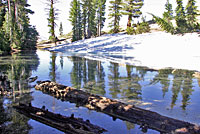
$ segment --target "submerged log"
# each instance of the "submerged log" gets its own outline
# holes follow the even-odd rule
[[[156,130],[162,133],[189,134],[199,134],[200,132],[200,126],[187,122],[167,117],[151,111],[142,109],[134,106],[135,105],[130,105],[114,100],[103,97],[85,92],[81,90],[74,89],[74,88],[55,83],[56,82],[46,81],[41,81],[43,82],[38,82],[38,84],[34,87],[38,90],[40,90],[46,93],[52,95],[57,98],[62,100],[69,101],[78,105],[88,107],[86,108],[91,109],[105,113],[113,117],[113,118],[117,118],[134,123],[135,123],[141,126],[141,127],[144,131],[148,129],[149,128],[155,130]]]
[[[106,130],[98,126],[94,125],[89,122],[89,120],[85,121],[82,120],[84,119],[79,118],[75,118],[73,114],[69,117],[63,116],[59,114],[55,114],[51,112],[50,112],[43,106],[41,109],[39,108],[34,107],[30,105],[28,106],[24,104],[19,104],[19,106],[14,106],[14,108],[16,108],[18,112],[23,114],[33,119],[50,126],[56,128],[61,131],[65,132],[69,134],[98,134],[102,133]]]

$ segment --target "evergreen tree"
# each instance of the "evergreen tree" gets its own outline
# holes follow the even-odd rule
[[[176,10],[176,14],[175,18],[177,26],[177,32],[180,33],[184,33],[188,31],[187,26],[186,16],[185,13],[182,0],[176,0],[177,4]]]
[[[82,20],[81,7],[80,1],[78,1],[78,10],[77,11],[78,15],[77,18],[78,16],[77,21],[77,29],[78,27],[77,31],[78,39],[81,40],[82,38]]]
[[[27,0],[18,0],[12,1],[14,0],[9,0],[7,1],[1,1],[6,8],[5,10],[4,8],[5,13],[1,14],[2,12],[0,13],[3,17],[4,14],[4,18],[2,22],[1,23],[1,34],[5,35],[3,36],[5,37],[1,37],[4,41],[3,40],[4,44],[1,46],[5,46],[6,43],[7,48],[11,48],[10,47],[14,50],[35,48],[38,34],[36,30],[30,24],[29,26],[29,21],[28,14],[33,13],[35,13],[26,7],[31,6],[27,4]],[[2,17],[0,17],[1,21],[2,19]],[[10,49],[5,49],[8,50]]]
[[[194,30],[196,26],[197,25],[197,21],[196,17],[198,16],[198,12],[197,7],[195,4],[196,4],[196,0],[188,0],[188,2],[186,6],[186,15],[187,21],[192,31],[193,28]]]
[[[97,4],[98,3],[97,0],[82,0],[82,19],[83,25],[82,23],[83,27],[83,34],[84,38],[91,38],[92,36],[96,36],[97,32],[96,16]]]
[[[72,41],[76,41],[82,39],[82,32],[81,15],[80,4],[79,0],[73,0],[71,4],[70,16],[70,20],[72,24],[73,28],[73,36]]]
[[[73,30],[72,41],[74,41],[81,40],[82,38],[82,31],[81,16],[80,4],[79,0],[74,0],[71,2],[70,15],[69,20],[70,20],[73,27],[72,30]]]
[[[4,21],[5,21],[6,9],[5,3],[1,0],[0,1],[0,28],[2,28]]]
[[[57,11],[54,6],[58,1],[56,0],[47,0],[48,3],[47,3],[49,7],[48,11],[49,9],[48,15],[50,16],[47,18],[48,22],[48,27],[50,28],[50,32],[49,30],[50,36],[49,37],[50,41],[54,42],[56,45],[56,42],[55,30],[56,22],[55,24],[56,16],[59,15],[55,12]]]
[[[114,19],[109,23],[109,27],[112,28],[111,31],[113,33],[118,33],[120,31],[120,27],[119,25],[120,19],[122,15],[121,11],[122,9],[122,2],[123,4],[122,0],[111,0],[110,2],[111,6],[109,6],[109,11],[110,11],[109,15],[109,19]]]
[[[123,14],[128,15],[127,29],[128,28],[130,28],[132,26],[131,23],[133,19],[134,18],[138,18],[140,17],[142,13],[140,9],[141,9],[144,3],[143,4],[143,0],[125,0],[124,4],[123,5],[123,10],[124,10]]]
[[[62,22],[60,22],[59,33],[60,31],[60,36],[64,35],[63,34],[63,29]]]
[[[82,0],[82,21],[83,35],[84,39],[88,38],[87,37],[87,31],[86,33],[87,25],[87,2],[89,1],[85,0]]]
[[[35,28],[36,27],[34,27],[29,24],[30,22],[30,18],[29,20],[28,14],[33,14],[34,12],[27,8],[31,5],[28,5],[26,0],[20,0],[22,1],[18,1],[17,6],[18,4],[18,10],[16,14],[18,14],[16,18],[17,26],[16,25],[19,34],[16,36],[18,36],[18,40],[20,40],[20,45],[21,49],[36,49],[36,45],[37,39],[38,34]]]
[[[167,20],[168,23],[170,23],[170,22],[173,18],[173,13],[172,4],[168,2],[170,1],[168,0],[167,1],[165,5],[165,10],[167,10],[163,13],[163,17],[166,21]]]
[[[172,4],[169,3],[169,0],[167,0],[166,4],[165,5],[165,10],[166,10],[163,14],[163,18],[161,18],[152,14],[151,14],[160,27],[165,31],[170,33],[173,34],[175,33],[175,29],[171,21],[172,21],[174,17],[173,16]]]
[[[106,0],[98,0],[97,3],[97,35],[100,36],[101,36],[101,29],[103,28],[105,20],[106,20],[105,15],[105,10],[106,6],[105,3],[106,5]]]
[[[172,34],[176,33],[175,32],[175,29],[172,23],[170,21],[170,23],[164,19],[159,17],[152,14],[151,14],[156,22],[163,30]]]
[[[83,34],[83,38],[86,39],[87,37],[87,31],[86,33],[87,25],[87,2],[89,1],[85,0],[82,0],[82,20]]]
[[[0,55],[4,53],[6,52],[4,51],[10,51],[10,47],[8,41],[9,40],[5,37],[5,33],[3,29],[3,24],[5,21],[6,9],[6,5],[4,1],[0,0]]]
[[[95,14],[96,16],[96,0],[88,0],[87,7],[88,11],[87,9],[87,38],[91,38],[92,36],[96,36],[97,31],[96,26],[96,22],[94,21],[96,17]]]

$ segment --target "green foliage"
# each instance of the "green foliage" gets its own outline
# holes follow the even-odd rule
[[[0,30],[0,55],[6,53],[10,52],[11,49],[9,43],[9,39],[6,35],[4,31]]]
[[[127,27],[126,32],[127,30],[127,34],[132,35],[136,34],[136,32],[133,26],[131,27]]]
[[[3,4],[0,8],[0,29],[2,27],[5,20],[6,10],[6,9],[5,5],[1,2]]]
[[[105,16],[105,11],[106,7],[105,3],[106,5],[106,0],[97,0],[97,17],[96,15],[97,21],[97,35],[100,36],[101,34],[101,30],[104,26],[104,23],[106,19]]]
[[[133,18],[139,18],[142,14],[141,10],[140,10],[144,4],[143,1],[144,0],[124,0],[123,6],[123,10],[122,14],[125,15],[129,16],[128,17],[127,27],[131,27],[131,23],[133,20]]]
[[[182,0],[176,0],[177,6],[175,11],[176,13],[175,17],[173,15],[172,5],[169,2],[169,0],[167,0],[167,2],[165,6],[166,11],[163,14],[163,18],[158,17],[152,14],[151,14],[160,27],[167,32],[169,32],[173,34],[177,33],[181,33],[182,34],[188,32],[192,32],[196,31],[200,29],[199,24],[197,21],[196,16],[197,18],[198,14],[197,6],[195,6],[196,2],[195,0],[188,0],[187,7],[186,5],[186,10],[184,9]],[[176,27],[173,26],[172,21],[175,18],[176,23]]]
[[[57,0],[47,0],[48,4],[49,7],[48,12],[49,17],[47,18],[48,22],[48,27],[50,28],[49,32],[50,34],[49,39],[50,41],[55,43],[56,45],[56,40],[55,31],[56,23],[55,22],[57,15],[58,15],[56,11],[57,11],[54,6],[57,2]]]
[[[27,9],[28,5],[26,0],[22,0],[20,1],[14,0],[16,1],[1,1],[0,13],[0,17],[1,39],[1,51],[10,51],[10,47],[11,48],[14,50],[16,49],[21,50],[33,48],[35,48],[38,34],[36,30],[34,28],[34,33],[36,34],[32,34],[33,30],[31,25],[29,25],[29,19],[28,14],[34,14],[32,13],[34,12],[29,9]]]
[[[137,24],[136,30],[135,33],[138,34],[146,33],[150,31],[150,27],[148,22],[145,21],[145,18],[142,18],[142,22]]]
[[[109,23],[109,27],[111,28],[110,32],[113,33],[118,33],[120,30],[120,24],[119,26],[120,19],[122,15],[121,11],[122,9],[122,4],[123,4],[122,0],[111,0],[110,2],[111,6],[109,6],[109,10],[110,12],[108,16],[110,17],[108,18],[113,20]]]
[[[87,38],[91,38],[92,36],[96,36],[97,32],[97,28],[96,27],[97,25],[95,20],[96,18],[96,0],[88,0],[87,5]]]
[[[158,17],[152,14],[151,14],[155,20],[158,25],[160,25],[160,26],[163,30],[172,34],[176,33],[175,32],[175,29],[171,21],[172,21],[174,17],[173,16],[172,4],[169,3],[169,0],[167,0],[166,4],[165,5],[165,10],[166,10],[163,14],[163,18]]]
[[[196,4],[196,0],[188,0],[188,2],[186,6],[186,15],[188,26],[191,31],[195,31],[195,29],[199,29],[196,17],[198,16],[198,12],[200,11],[197,10],[197,6],[194,4]]]
[[[186,17],[184,9],[182,0],[176,0],[177,4],[176,10],[176,14],[175,18],[177,27],[177,32],[179,33],[183,33],[188,32],[188,28],[187,24]]]
[[[165,31],[170,33],[173,34],[175,33],[175,29],[172,23],[167,21],[167,20],[161,18],[152,14],[151,14],[155,20],[158,25]]]
[[[72,41],[76,41],[82,39],[82,17],[81,19],[82,15],[81,17],[80,2],[77,0],[73,0],[71,3],[70,14],[69,20],[70,20],[73,27],[72,30],[73,32],[72,37]]]
[[[163,19],[167,20],[169,23],[172,19],[173,20],[174,17],[173,16],[172,4],[169,3],[169,0],[167,0],[166,4],[165,5],[165,10],[166,10],[163,14]]]
[[[137,24],[133,24],[132,27],[127,27],[127,34],[133,35],[134,34],[139,34],[146,33],[150,31],[150,27],[148,21],[147,23],[144,17],[142,17],[142,22]]]
[[[59,33],[60,31],[60,36],[64,35],[63,34],[63,29],[62,22],[60,22]]]

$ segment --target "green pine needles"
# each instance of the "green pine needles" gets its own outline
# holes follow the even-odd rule
[[[73,0],[71,3],[70,15],[69,19],[70,17],[69,21],[70,20],[73,27],[72,31],[73,29],[72,41],[74,41],[81,40],[82,38],[82,21],[81,16],[82,18],[81,14],[80,5],[80,1],[78,0]]]
[[[0,53],[9,53],[11,50],[16,51],[21,50],[25,50],[36,49],[36,45],[37,39],[38,34],[35,28],[36,27],[31,26],[29,20],[28,14],[33,14],[34,12],[27,8],[31,5],[28,5],[26,0],[9,0],[7,1],[0,1],[0,45]]]
[[[198,31],[200,30],[199,22],[198,24],[196,17],[198,16],[198,13],[197,6],[195,6],[196,2],[195,0],[188,0],[188,2],[185,9],[183,6],[183,4],[182,0],[176,0],[177,6],[175,10],[175,16],[173,16],[172,4],[169,3],[169,0],[167,0],[166,4],[165,5],[165,10],[166,10],[163,14],[163,18],[158,17],[152,14],[151,14],[157,23],[163,30],[172,34],[179,33],[183,34],[184,33]],[[172,22],[174,19],[176,23],[176,26],[174,26]]]
[[[105,19],[105,10],[106,4],[105,6],[106,0],[74,0],[71,2],[70,15],[69,20],[70,20],[73,27],[72,30],[73,32],[72,37],[72,41],[76,41],[78,40],[85,39],[98,36],[101,36],[102,33],[101,32],[104,25]]]
[[[122,15],[122,11],[121,13],[123,6],[122,8],[123,1],[121,0],[111,0],[110,2],[111,6],[109,6],[109,10],[110,12],[108,16],[110,17],[108,18],[113,20],[109,23],[109,27],[111,28],[111,31],[109,32],[114,33],[118,33],[120,31],[120,27],[119,23]]]
[[[47,18],[48,22],[48,27],[50,28],[49,33],[50,34],[49,39],[51,42],[55,43],[56,46],[56,41],[57,41],[55,33],[56,22],[55,24],[56,16],[58,15],[56,11],[57,11],[54,6],[58,1],[56,0],[47,0],[48,4],[47,2],[48,8],[49,6],[48,13],[49,17]]]

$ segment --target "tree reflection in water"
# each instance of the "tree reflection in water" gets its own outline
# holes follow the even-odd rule
[[[183,70],[177,69],[168,69],[152,70],[145,67],[138,67],[129,65],[125,65],[126,73],[122,74],[120,71],[121,66],[117,63],[110,62],[110,64],[108,67],[109,72],[108,72],[108,87],[105,87],[105,76],[104,67],[100,61],[89,60],[84,58],[78,57],[69,57],[73,63],[73,67],[71,73],[71,81],[74,87],[81,89],[82,87],[92,93],[102,95],[106,94],[106,88],[108,88],[110,96],[116,99],[142,100],[142,89],[144,85],[141,83],[145,81],[145,77],[147,73],[151,73],[152,77],[151,81],[148,80],[149,84],[147,85],[153,85],[160,84],[162,89],[162,96],[164,100],[166,94],[171,90],[172,91],[171,102],[170,106],[172,110],[176,104],[179,95],[182,95],[182,104],[180,107],[185,110],[190,101],[190,97],[193,91],[193,79],[192,74],[194,74],[194,71]]]
[[[120,75],[119,70],[119,65],[116,63],[112,63],[111,61],[109,68],[110,74],[108,75],[109,83],[109,89],[110,93],[112,96],[112,98],[119,98],[117,97],[118,95],[119,93],[120,95],[120,90],[119,75]]]
[[[71,56],[70,58],[73,63],[73,67],[71,73],[71,83],[74,85],[72,86],[79,89],[83,87],[86,91],[87,90],[92,93],[100,95],[104,95],[105,93],[105,79],[104,81],[105,73],[103,67],[100,61],[89,60],[84,58]]]
[[[1,73],[3,73],[8,76],[8,80],[11,81],[12,92],[12,96],[2,97],[0,99],[0,115],[1,119],[0,124],[0,133],[7,133],[24,134],[28,134],[30,129],[31,129],[30,125],[28,123],[29,119],[26,117],[16,112],[11,106],[19,102],[24,103],[30,103],[32,99],[27,79],[31,76],[33,70],[37,70],[38,64],[39,66],[39,61],[38,57],[35,52],[31,53],[27,54],[22,53],[16,54],[11,55],[13,56],[0,57],[0,61],[4,61],[4,62],[1,62],[0,67]],[[5,58],[6,58],[6,62],[5,62]]]
[[[168,90],[170,86],[171,83],[172,87],[171,89],[172,93],[171,104],[171,109],[173,109],[176,104],[176,100],[177,101],[180,94],[181,92],[182,98],[182,104],[181,106],[182,110],[186,110],[187,104],[188,106],[190,99],[191,94],[192,96],[193,88],[193,77],[194,71],[183,70],[179,69],[161,69],[160,71],[159,69],[157,76],[156,74],[151,84],[161,83],[160,84],[162,85],[163,97],[165,97],[165,93],[169,91]],[[172,76],[170,81],[169,75],[170,76]]]

